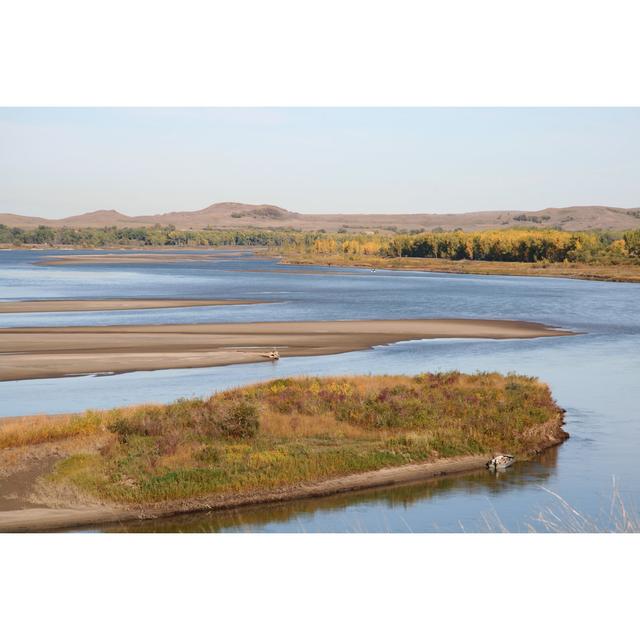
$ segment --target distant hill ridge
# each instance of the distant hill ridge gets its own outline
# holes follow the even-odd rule
[[[457,214],[443,214],[302,214],[269,204],[248,204],[233,202],[220,202],[196,211],[171,212],[154,215],[128,216],[115,210],[99,210],[55,220],[7,213],[0,215],[0,224],[28,229],[43,225],[54,227],[137,227],[157,225],[173,225],[177,228],[198,230],[210,227],[220,229],[245,228],[263,228],[267,229],[290,228],[308,231],[317,230],[336,231],[342,229],[349,231],[395,230],[400,231],[414,230],[453,229],[473,230],[496,229],[518,226],[572,230],[587,230],[591,229],[620,230],[640,227],[640,208],[628,209],[604,206],[577,206],[529,211],[516,210],[473,212]]]

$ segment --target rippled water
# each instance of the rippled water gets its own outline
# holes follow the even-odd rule
[[[609,506],[614,478],[628,507],[640,504],[640,285],[545,278],[470,276],[339,268],[283,266],[270,259],[219,253],[219,261],[148,264],[37,266],[34,262],[56,252],[0,252],[0,299],[111,297],[171,297],[260,299],[274,302],[266,305],[88,313],[1,314],[0,326],[40,326],[386,318],[451,317],[531,320],[579,331],[582,335],[528,340],[418,340],[335,356],[287,358],[281,361],[213,368],[176,370],[0,383],[0,415],[71,411],[208,394],[227,387],[275,377],[304,374],[413,373],[451,369],[513,371],[538,376],[549,383],[559,404],[565,408],[570,441],[530,463],[519,464],[497,478],[486,472],[330,498],[168,519],[138,526],[128,525],[126,530],[257,531],[481,531],[503,525],[513,531],[526,530],[540,511],[559,504],[544,488],[557,493],[603,527],[611,526]]]

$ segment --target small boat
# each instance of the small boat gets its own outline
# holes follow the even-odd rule
[[[280,356],[277,350],[275,348],[270,352],[261,354],[262,356],[271,360],[279,360]]]
[[[486,465],[488,469],[496,471],[505,469],[511,466],[515,461],[515,457],[512,455],[504,454],[500,454],[495,457],[489,461]]]

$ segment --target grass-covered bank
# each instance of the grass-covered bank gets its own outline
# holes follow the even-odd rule
[[[437,258],[403,257],[390,257],[344,254],[325,254],[290,251],[274,251],[273,255],[280,257],[283,264],[358,267],[397,270],[405,270],[461,274],[541,277],[554,277],[614,282],[627,282],[636,283],[640,282],[640,265],[627,261],[618,263],[554,262],[519,262]]]
[[[532,377],[486,373],[467,375],[453,372],[414,376],[384,376],[283,379],[217,394],[205,400],[184,400],[161,406],[144,406],[70,416],[9,421],[0,428],[0,449],[28,452],[47,443],[83,442],[83,446],[68,451],[39,485],[40,499],[69,506],[83,503],[154,507],[179,503],[187,510],[191,501],[213,500],[218,504],[254,498],[267,491],[280,491],[282,500],[289,489],[360,473],[445,461],[467,456],[490,456],[497,452],[510,452],[523,459],[568,437],[562,429],[562,411],[555,403],[547,386]],[[94,439],[96,447],[86,446]]]

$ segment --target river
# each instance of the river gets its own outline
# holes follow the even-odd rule
[[[445,532],[540,529],[538,513],[560,509],[558,495],[603,529],[616,528],[610,507],[614,482],[627,507],[634,510],[640,498],[640,284],[594,282],[554,278],[505,277],[286,265],[250,252],[210,252],[217,260],[156,263],[46,266],[35,264],[46,257],[79,251],[0,251],[0,300],[75,298],[211,298],[263,300],[272,304],[126,311],[0,314],[1,327],[408,318],[469,318],[530,320],[577,331],[580,335],[526,340],[416,340],[333,356],[283,358],[279,362],[95,376],[0,382],[0,416],[66,412],[205,395],[226,388],[280,376],[403,373],[457,369],[467,372],[486,370],[534,375],[549,383],[556,401],[567,410],[565,427],[572,438],[533,462],[519,464],[497,477],[487,472],[329,498],[172,518],[123,527],[103,526],[94,530],[160,531],[373,532]]]

